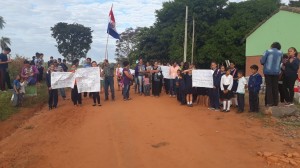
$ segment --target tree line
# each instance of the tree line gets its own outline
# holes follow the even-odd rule
[[[127,58],[133,65],[138,57],[142,56],[145,60],[152,61],[150,60],[173,61],[183,62],[185,18],[185,6],[189,7],[188,16],[188,46],[187,61],[191,62],[192,42],[192,32],[193,27],[192,22],[194,18],[195,22],[194,63],[204,65],[213,60],[220,63],[227,59],[233,61],[240,66],[245,66],[245,43],[246,35],[252,31],[257,25],[278,10],[281,5],[280,0],[251,0],[239,2],[230,2],[227,0],[175,0],[163,3],[162,9],[156,11],[156,21],[152,26],[148,27],[127,28],[121,35],[121,39],[116,42],[116,49],[115,54],[117,62],[121,62]],[[299,1],[291,1],[289,6],[300,6]]]

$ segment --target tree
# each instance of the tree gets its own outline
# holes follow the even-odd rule
[[[11,43],[10,39],[6,37],[1,37],[0,42],[1,49],[4,50],[2,49],[9,47],[7,46],[11,44]]]
[[[293,1],[289,1],[289,6],[294,7],[300,7],[300,1],[298,0],[299,1],[294,0]]]
[[[4,24],[7,22],[5,22],[3,17],[1,15],[0,18],[0,29],[3,29],[4,28]]]
[[[0,45],[2,50],[7,47],[9,46],[7,45],[11,45],[11,43],[10,38],[6,37],[1,37],[0,41]],[[0,29],[3,29],[4,28],[4,24],[6,23],[3,18],[4,17],[0,16]]]
[[[63,55],[66,60],[71,62],[76,59],[85,58],[88,51],[90,50],[92,41],[92,32],[93,32],[90,27],[84,27],[83,25],[75,23],[71,24],[60,22],[53,27],[51,27],[52,35],[56,40],[57,44],[56,46],[58,49],[59,53]]]

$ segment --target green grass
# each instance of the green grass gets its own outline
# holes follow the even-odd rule
[[[19,108],[13,107],[10,100],[12,95],[12,92],[8,91],[6,92],[0,92],[0,119],[1,121],[5,120],[11,116],[13,114],[18,112],[19,110]]]
[[[34,86],[29,86],[26,90],[28,94],[25,95],[23,102],[23,107],[28,108],[30,108],[38,106],[46,103],[48,99],[48,93],[46,84],[42,84],[36,87]],[[0,120],[3,121],[7,119],[14,114],[20,111],[21,108],[15,107],[13,107],[11,101],[10,101],[12,94],[11,90],[6,92],[0,92]],[[35,96],[32,94],[36,92],[38,94]]]

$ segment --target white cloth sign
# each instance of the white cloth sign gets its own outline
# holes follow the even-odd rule
[[[130,69],[129,68],[131,75],[135,75],[135,70],[134,69]]]
[[[170,70],[170,67],[168,66],[160,66],[162,71],[163,77],[166,79],[171,79],[171,78],[169,74]]]
[[[193,70],[192,73],[192,86],[195,87],[214,88],[213,87],[213,71],[211,70]]]
[[[99,67],[92,67],[88,68],[85,68],[77,69],[75,73],[76,81],[77,83],[78,93],[87,92],[99,92],[100,90],[100,71]]]
[[[66,88],[68,87],[73,88],[74,86],[75,81],[75,77],[74,73],[70,72],[52,72],[51,75],[51,88],[53,89]]]

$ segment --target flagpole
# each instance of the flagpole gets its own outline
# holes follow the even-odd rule
[[[108,59],[108,51],[107,47],[108,47],[109,33],[107,35],[107,40],[105,54],[105,59]]]
[[[185,32],[184,47],[184,62],[186,62],[187,52],[187,28],[188,14],[188,6],[186,6],[186,12],[185,27]]]
[[[109,34],[109,29],[107,29],[107,40],[105,52],[105,59],[108,59],[108,48],[107,50],[108,46]],[[112,11],[113,5],[112,3],[111,9]],[[109,20],[110,22],[110,19]]]

